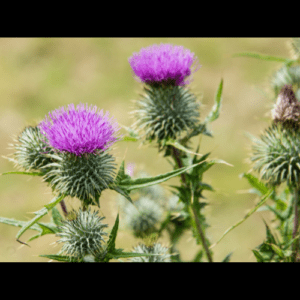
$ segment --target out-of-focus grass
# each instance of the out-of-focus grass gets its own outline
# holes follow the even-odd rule
[[[265,114],[270,111],[272,100],[262,93],[268,89],[268,79],[272,71],[280,67],[280,63],[262,61],[249,58],[232,58],[232,55],[241,52],[256,52],[279,56],[288,56],[287,38],[36,38],[0,38],[0,135],[1,139],[0,154],[5,156],[13,151],[7,148],[14,135],[18,135],[25,125],[36,125],[49,111],[70,104],[89,103],[109,111],[122,125],[130,126],[132,120],[129,115],[133,104],[131,100],[137,98],[143,87],[133,79],[128,59],[134,52],[154,43],[166,42],[184,46],[196,54],[202,67],[194,74],[194,80],[190,86],[194,92],[203,94],[201,115],[205,117],[212,106],[215,92],[222,77],[224,81],[222,110],[219,118],[211,126],[215,138],[202,137],[200,153],[212,152],[210,158],[220,158],[235,166],[216,165],[205,174],[204,181],[216,188],[216,193],[205,193],[208,202],[207,217],[210,226],[208,233],[212,242],[216,241],[226,229],[241,219],[248,209],[252,208],[256,200],[253,195],[236,193],[249,187],[247,182],[238,178],[240,173],[248,171],[251,167],[244,162],[248,155],[247,147],[250,143],[243,135],[244,130],[256,135],[269,124]],[[18,175],[0,176],[0,216],[24,220],[34,217],[32,212],[39,210],[52,199],[51,190],[37,178]],[[265,233],[262,218],[270,219],[269,213],[257,213],[229,234],[214,249],[214,261],[220,261],[233,250],[232,261],[255,261],[251,250],[264,240]],[[59,246],[55,246],[56,236],[45,236],[31,243],[31,248],[19,244],[15,239],[19,228],[0,224],[0,261],[48,261],[37,256],[41,254],[58,253]],[[137,167],[153,175],[171,170],[165,158],[158,156],[156,148],[140,148],[137,143],[121,142],[115,145],[114,153],[119,164],[124,157],[126,162],[135,162]],[[107,222],[112,226],[117,213],[116,194],[106,190],[101,198],[101,211],[106,217]],[[179,247],[185,260],[191,260],[199,247],[194,242],[191,235],[187,234],[182,240]],[[129,250],[138,242],[128,232],[120,230],[116,246]],[[13,164],[0,157],[0,173],[14,170]],[[80,204],[74,199],[66,199],[67,206],[76,208]],[[163,185],[175,184],[179,179],[173,179]],[[28,231],[21,239],[26,241],[31,235]],[[47,215],[42,221],[50,220]],[[195,137],[195,146],[199,139]]]

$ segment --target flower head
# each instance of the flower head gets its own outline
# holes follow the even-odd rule
[[[104,237],[107,236],[107,233],[103,231],[109,225],[101,223],[104,217],[99,217],[97,211],[91,212],[90,210],[84,211],[80,210],[73,215],[75,215],[74,219],[64,221],[63,225],[59,227],[60,231],[56,234],[62,238],[57,243],[63,243],[63,246],[60,252],[64,252],[68,255],[73,256],[78,258],[82,258],[87,255],[98,256],[104,254],[105,250],[105,241]]]
[[[259,139],[254,140],[255,143],[252,146],[253,153],[251,159],[254,163],[253,169],[258,171],[261,179],[268,181],[271,185],[279,185],[284,182],[293,185],[297,185],[300,178],[300,159],[299,155],[300,143],[300,131],[296,131],[292,128],[283,126],[281,123],[277,123],[266,129]]]
[[[187,84],[186,77],[191,75],[191,73],[197,71],[200,67],[194,54],[188,49],[186,49],[182,46],[175,46],[171,44],[159,44],[161,45],[154,44],[154,45],[141,49],[139,53],[135,53],[129,58],[129,62],[136,76],[143,82],[150,84],[165,83],[173,85],[183,85]],[[196,62],[194,71],[191,69],[193,62]]]
[[[61,151],[66,151],[80,157],[84,153],[92,153],[98,149],[105,150],[118,139],[114,135],[119,129],[117,123],[108,117],[108,112],[104,115],[102,110],[97,112],[97,107],[88,106],[80,103],[75,109],[74,104],[70,104],[67,109],[63,107],[48,113],[50,114],[39,125],[42,134],[47,137],[50,146]]]
[[[154,244],[150,246],[146,246],[145,244],[140,244],[135,247],[134,247],[132,252],[136,253],[147,254],[157,254],[154,256],[145,256],[135,257],[130,259],[131,262],[171,262],[170,256],[171,258],[172,254],[168,254],[169,248],[165,247],[164,247],[159,243],[154,243]]]
[[[300,119],[300,103],[296,98],[292,88],[292,85],[284,85],[284,86],[281,90],[277,98],[277,100],[273,110],[272,111],[272,115],[274,123],[280,122],[284,125],[292,125],[295,129],[299,127]]]

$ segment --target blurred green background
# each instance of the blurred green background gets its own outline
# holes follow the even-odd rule
[[[221,164],[213,166],[204,176],[204,182],[210,184],[216,189],[216,193],[208,192],[204,193],[209,203],[206,210],[207,221],[211,226],[208,230],[208,235],[212,243],[218,240],[227,228],[239,221],[258,200],[255,196],[241,192],[250,188],[246,180],[239,178],[239,174],[246,172],[252,167],[244,161],[249,155],[250,141],[243,135],[245,131],[257,136],[269,123],[269,112],[272,106],[272,95],[269,91],[269,76],[282,65],[276,62],[268,62],[251,58],[232,58],[234,54],[242,52],[254,52],[277,56],[290,57],[289,38],[0,38],[0,155],[0,173],[16,170],[13,164],[2,157],[14,152],[7,145],[13,142],[13,137],[18,135],[26,125],[36,125],[51,110],[70,104],[89,103],[109,111],[121,125],[130,126],[133,121],[130,116],[133,104],[132,100],[137,99],[142,91],[142,85],[133,79],[128,59],[134,52],[155,43],[170,43],[188,48],[197,56],[202,67],[193,75],[194,80],[190,85],[193,92],[201,95],[203,103],[201,113],[203,119],[211,109],[216,91],[221,79],[224,79],[222,110],[219,119],[211,124],[214,138],[202,137],[200,153],[204,154],[211,151],[210,158],[220,158],[235,166],[233,167]],[[20,175],[0,175],[0,216],[22,220],[29,220],[34,216],[32,212],[38,211],[53,198],[51,191],[39,178]],[[256,262],[251,250],[262,242],[265,236],[264,220],[270,221],[272,216],[267,212],[257,212],[225,237],[218,245],[213,248],[215,261],[221,261],[229,252],[233,251],[231,262]],[[45,262],[50,260],[37,256],[41,254],[56,254],[61,247],[54,242],[59,238],[52,235],[47,235],[31,242],[29,247],[19,244],[15,237],[20,228],[14,227],[0,223],[0,262]],[[118,142],[113,152],[117,159],[118,165],[124,158],[126,163],[135,163],[135,171],[144,170],[153,175],[170,171],[172,166],[162,157],[157,155],[156,148],[139,147],[139,143],[129,142]],[[117,194],[112,191],[104,191],[100,200],[101,210],[107,222],[112,227],[118,210],[116,198]],[[189,232],[183,237],[178,247],[184,260],[188,261],[192,259],[199,248]],[[130,251],[139,241],[124,230],[120,230],[117,239],[117,247]],[[79,207],[79,200],[67,198],[66,203],[69,208]],[[36,232],[28,231],[20,238],[23,242]],[[177,183],[180,179],[176,178],[167,182],[162,186]],[[160,241],[168,247],[168,240],[163,237]],[[48,221],[50,216],[45,216],[41,221]],[[199,138],[195,138],[194,144],[195,148]]]

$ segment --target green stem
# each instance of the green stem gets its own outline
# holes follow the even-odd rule
[[[294,194],[294,222],[293,235],[293,239],[297,236],[298,232],[299,224],[299,209],[298,205],[299,199],[299,188],[298,185],[295,189]],[[296,239],[293,244],[294,258],[295,263],[297,260],[297,256],[299,248],[299,241],[300,240]]]
[[[189,200],[189,209],[190,215],[191,217],[194,222],[195,228],[197,232],[202,244],[208,260],[209,262],[213,262],[213,260],[207,244],[206,239],[204,233],[202,229],[201,223],[198,217],[198,215],[196,209],[193,204]],[[180,150],[176,149],[175,147],[171,146],[171,150],[172,156],[177,164],[178,168],[182,168],[183,164],[180,157]],[[181,173],[181,180],[183,185],[188,189],[186,177],[184,173]]]
[[[190,205],[189,208],[191,213],[190,213],[193,217],[194,223],[195,221],[195,226],[200,238],[202,244],[208,260],[209,262],[213,262],[213,260],[210,252],[209,249],[208,245],[207,245],[205,236],[203,231],[202,228],[200,221],[198,217],[197,212],[194,206],[192,205]]]
[[[68,213],[64,200],[63,200],[59,202],[61,203],[60,204],[65,217],[69,214]]]

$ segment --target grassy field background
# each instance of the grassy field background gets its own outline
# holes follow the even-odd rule
[[[201,113],[203,120],[211,108],[220,79],[224,78],[223,103],[219,119],[212,123],[210,128],[214,133],[214,138],[202,137],[200,153],[211,152],[210,158],[222,159],[235,166],[215,165],[205,174],[204,181],[210,184],[216,189],[215,193],[209,192],[205,193],[209,205],[206,210],[207,220],[211,226],[208,230],[209,239],[213,242],[217,241],[227,228],[239,221],[255,204],[257,200],[255,196],[239,192],[250,188],[246,180],[238,178],[240,174],[247,171],[252,167],[244,161],[248,157],[250,141],[242,134],[247,131],[256,136],[271,122],[268,115],[273,103],[268,92],[270,75],[282,64],[247,58],[232,58],[234,54],[242,52],[253,52],[285,57],[289,56],[288,38],[0,38],[0,45],[0,173],[16,170],[11,163],[2,157],[12,153],[8,146],[26,125],[36,125],[50,111],[69,104],[89,103],[108,111],[123,125],[130,126],[133,121],[128,113],[132,110],[132,100],[137,98],[142,91],[142,85],[134,80],[128,60],[132,53],[152,44],[167,43],[184,46],[194,52],[202,66],[194,75],[194,81],[190,84],[192,91],[202,95],[202,106]],[[22,220],[28,220],[34,216],[32,212],[38,211],[53,198],[51,191],[40,179],[19,175],[0,176],[0,216]],[[251,250],[262,242],[265,236],[263,219],[270,221],[270,213],[260,212],[253,215],[241,225],[226,236],[214,249],[214,261],[221,261],[229,252],[233,252],[231,261],[256,262]],[[45,262],[49,260],[37,256],[41,254],[56,254],[60,247],[55,241],[59,238],[47,235],[31,242],[29,247],[19,244],[15,238],[19,228],[0,224],[0,262]],[[169,171],[171,167],[163,157],[158,156],[155,148],[139,147],[139,143],[127,142],[118,142],[113,151],[119,164],[125,157],[125,163],[135,163],[137,170],[144,170],[153,175]],[[113,191],[104,191],[100,200],[101,210],[108,224],[112,226],[118,210],[116,196]],[[185,261],[191,260],[199,248],[188,233],[182,238],[179,248]],[[130,251],[139,241],[124,230],[120,230],[117,239],[117,247]],[[69,208],[79,207],[79,200],[70,198],[65,201]],[[35,232],[29,231],[22,236],[21,240],[25,241]],[[180,180],[176,178],[167,182],[163,186],[176,183]],[[167,239],[162,238],[161,242],[167,246]],[[45,216],[41,221],[48,221],[50,216]],[[199,141],[196,137],[194,145]]]

